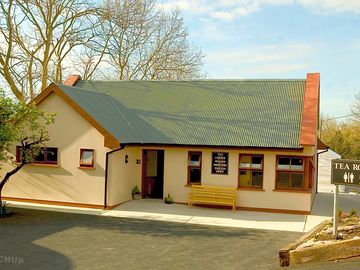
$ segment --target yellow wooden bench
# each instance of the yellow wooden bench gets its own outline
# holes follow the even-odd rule
[[[232,206],[232,210],[234,211],[236,210],[236,206],[237,188],[233,188],[213,186],[191,185],[191,190],[189,194],[189,208],[194,204],[200,204],[223,205],[227,205]]]

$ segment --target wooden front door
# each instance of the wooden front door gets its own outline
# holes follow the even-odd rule
[[[143,166],[142,189],[142,198],[163,198],[163,193],[164,161],[164,150],[143,150]]]

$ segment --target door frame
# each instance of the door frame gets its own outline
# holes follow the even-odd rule
[[[141,198],[147,198],[145,197],[144,196],[145,185],[146,179],[146,167],[147,163],[146,156],[146,151],[156,151],[157,153],[161,152],[163,153],[162,164],[163,162],[162,169],[162,198],[164,198],[164,172],[165,150],[163,149],[142,149],[142,171],[141,190]],[[159,157],[157,160],[157,167],[159,167],[158,160],[159,162]]]

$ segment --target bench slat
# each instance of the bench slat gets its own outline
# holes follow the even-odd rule
[[[228,198],[232,199],[235,197],[233,196],[217,195],[216,196],[205,194],[190,194],[191,198],[203,197],[208,198],[213,198],[211,197],[218,198]]]
[[[189,194],[189,206],[191,207],[193,203],[202,204],[217,204],[228,205],[232,206],[234,212],[236,208],[236,203],[237,189],[233,188],[213,186],[209,186],[193,185]]]

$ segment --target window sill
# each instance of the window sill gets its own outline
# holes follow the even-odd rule
[[[45,164],[37,163],[30,163],[31,166],[38,167],[48,167],[57,168],[61,166],[58,164],[49,164],[43,163]]]
[[[192,187],[192,185],[201,185],[201,183],[196,183],[198,184],[189,184],[183,185],[186,187]]]
[[[95,167],[89,167],[81,166],[76,167],[79,169],[86,170],[95,170]]]
[[[257,191],[264,192],[266,191],[262,188],[248,187],[239,187],[236,189],[240,190],[253,191]]]
[[[312,190],[311,189],[307,190],[293,189],[273,189],[273,192],[283,192],[298,193],[306,193],[311,194],[312,192]]]

